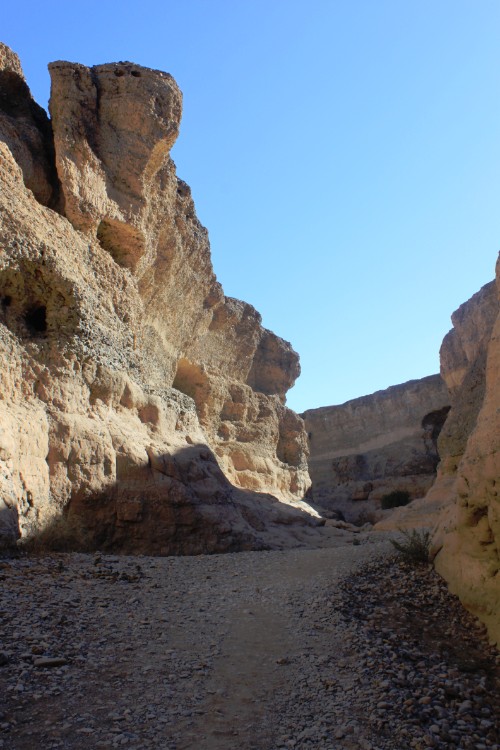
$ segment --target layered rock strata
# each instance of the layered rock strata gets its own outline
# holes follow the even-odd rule
[[[171,75],[123,62],[91,68],[60,61],[51,65],[50,123],[31,99],[16,55],[1,45],[0,192],[0,340],[2,363],[0,374],[0,522],[6,539],[34,525],[46,524],[57,511],[83,516],[100,546],[131,551],[178,553],[263,547],[284,544],[283,525],[315,523],[311,516],[278,502],[275,497],[307,510],[301,499],[308,488],[307,441],[302,420],[285,406],[285,393],[300,372],[298,357],[289,344],[262,327],[260,315],[248,304],[225,297],[212,270],[207,232],[197,220],[189,187],[177,177],[169,152],[179,131],[181,94]]]
[[[310,452],[309,467],[312,480],[312,503],[324,512],[341,514],[347,521],[359,523],[376,520],[380,515],[380,499],[392,491],[399,490],[408,492],[411,498],[424,496],[434,480],[439,459],[436,445],[437,439],[449,409],[449,397],[445,384],[438,374],[379,391],[369,396],[351,400],[342,405],[309,410],[303,414],[309,438]]]

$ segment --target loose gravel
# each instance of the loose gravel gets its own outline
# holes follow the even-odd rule
[[[174,558],[120,557],[76,554],[0,560],[0,693],[0,748],[7,750],[113,748],[175,750],[270,750],[316,748],[323,750],[397,750],[433,748],[500,750],[500,658],[488,644],[483,630],[463,609],[431,568],[407,568],[392,557],[390,544],[380,536],[346,535],[331,548]]]

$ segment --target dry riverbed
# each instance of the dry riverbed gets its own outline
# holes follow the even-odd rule
[[[178,558],[123,557],[75,554],[0,560],[1,614],[0,675],[0,748],[8,750],[108,748],[175,750],[267,750],[313,748],[324,750],[400,750],[426,748],[499,749],[500,688],[498,652],[488,646],[483,630],[468,616],[430,568],[407,569],[392,559],[390,546],[382,537],[344,534],[327,548]]]

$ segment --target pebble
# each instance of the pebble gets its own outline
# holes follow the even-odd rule
[[[500,750],[499,654],[488,646],[484,633],[451,595],[432,569],[407,569],[391,556],[388,543],[360,536],[362,544],[338,543],[335,548],[174,558],[125,557],[75,554],[11,560],[5,570],[0,608],[2,619],[0,748],[27,750],[37,747],[71,750],[126,747],[132,750],[180,750],[184,748],[237,750],[353,750],[452,749]]]

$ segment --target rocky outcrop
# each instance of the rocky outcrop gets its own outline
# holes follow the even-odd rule
[[[434,539],[436,567],[465,605],[487,624],[492,639],[500,645],[500,499],[498,493],[500,474],[500,304],[500,263],[497,263],[497,281],[486,285],[452,316],[453,328],[444,340],[441,350],[442,372],[450,390],[452,410],[439,442],[443,458],[437,482],[428,495],[427,502],[447,490],[447,503],[440,517]]]
[[[53,208],[57,206],[59,192],[54,157],[54,150],[51,126],[46,113],[32,98],[24,77],[18,57],[7,47],[0,43],[0,140],[6,144],[21,169],[24,183],[32,191],[39,202]]]
[[[309,438],[310,452],[309,467],[312,480],[312,503],[323,511],[339,513],[350,522],[372,521],[380,517],[380,499],[393,490],[407,491],[412,499],[423,496],[434,480],[439,459],[436,442],[449,408],[449,396],[445,385],[439,375],[419,379],[347,402],[342,405],[309,410],[303,414]]]
[[[1,46],[2,76],[0,134],[0,345],[3,366],[0,371],[0,486],[1,490],[0,525],[12,540],[14,529],[46,524],[56,512],[83,516],[97,543],[109,549],[179,553],[279,546],[289,540],[288,525],[316,523],[309,516],[276,500],[307,509],[301,499],[309,486],[303,421],[285,407],[285,394],[299,373],[298,357],[289,344],[262,327],[260,316],[250,305],[225,297],[212,270],[207,232],[198,222],[188,186],[177,178],[169,151],[178,133],[182,96],[170,75],[126,63],[87,67],[64,62],[52,63],[51,122],[45,120],[29,94],[16,55]]]
[[[497,262],[497,281],[486,285],[452,315],[453,328],[444,339],[440,352],[442,376],[449,389],[451,409],[438,440],[438,448],[441,459],[436,480],[426,496],[396,511],[390,518],[376,525],[379,530],[397,529],[402,527],[433,529],[433,552],[436,568],[448,582],[451,590],[460,597],[462,603],[486,624],[492,641],[500,645],[500,503],[498,492],[500,473],[500,324],[499,312],[500,266]]]

